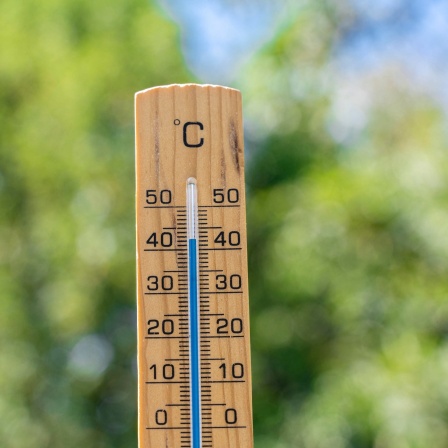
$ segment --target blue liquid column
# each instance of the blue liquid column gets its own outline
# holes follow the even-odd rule
[[[199,345],[200,341],[199,326],[199,297],[198,264],[198,217],[197,194],[197,185],[195,179],[189,178],[187,181],[187,227],[188,249],[188,291],[189,313],[189,331],[190,353],[190,398],[191,432],[192,448],[201,448],[201,410],[200,387],[200,352]]]

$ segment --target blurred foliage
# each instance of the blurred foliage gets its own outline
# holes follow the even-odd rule
[[[448,396],[445,384],[448,373],[448,256],[448,158],[446,152],[446,118],[425,98],[386,75],[365,86],[375,92],[367,124],[353,140],[334,142],[329,121],[334,84],[330,61],[333,43],[338,37],[338,14],[325,2],[309,2],[246,67],[236,84],[243,91],[248,145],[248,208],[255,437],[257,448],[445,448],[448,444]],[[0,447],[11,448],[136,447],[136,420],[133,125],[133,92],[154,85],[192,81],[180,54],[176,28],[151,4],[134,0],[103,1],[3,0],[0,6],[0,210],[0,307]]]
[[[405,85],[398,74],[388,72],[365,82],[364,89],[373,89],[368,123],[355,138],[338,144],[329,138],[332,93],[338,79],[330,80],[328,38],[335,35],[333,12],[326,12],[314,5],[305,11],[302,18],[289,27],[251,63],[243,83],[248,104],[249,136],[259,148],[250,153],[248,180],[250,196],[248,206],[253,364],[254,412],[257,447],[352,448],[448,447],[448,400],[445,383],[448,367],[448,284],[448,235],[448,167],[446,117],[423,96]],[[314,38],[323,30],[322,39]]]
[[[144,2],[129,0],[105,1],[71,0],[63,1],[5,0],[0,3],[0,124],[1,252],[0,325],[0,446],[5,448],[64,447],[136,447],[135,293],[133,94],[152,85],[187,81],[189,77],[180,54],[176,28],[153,7]]]

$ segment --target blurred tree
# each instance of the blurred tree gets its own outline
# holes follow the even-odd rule
[[[448,157],[446,153],[446,117],[410,83],[402,82],[403,73],[382,65],[378,74],[357,78],[357,86],[369,99],[367,116],[364,108],[355,109],[354,90],[336,91],[343,76],[330,64],[332,46],[338,31],[336,11],[313,4],[251,63],[241,81],[246,99],[248,135],[260,149],[252,152],[249,162],[249,235],[255,431],[257,447],[351,448],[442,447],[448,446],[447,416],[448,402],[445,390],[448,315],[446,278],[448,242],[443,230],[448,226],[447,197]],[[340,101],[351,114],[341,118],[334,106],[335,97]],[[363,124],[354,134],[343,129],[363,116]]]
[[[0,366],[0,445],[5,448],[84,447],[136,447],[136,411],[134,253],[133,92],[154,85],[188,81],[189,76],[180,57],[177,31],[153,6],[144,1],[101,1],[5,0],[0,3],[0,124],[0,231],[2,236],[0,278]]]
[[[244,95],[248,154],[249,220],[255,434],[257,448],[445,448],[448,444],[448,397],[446,392],[448,315],[447,296],[448,245],[446,119],[394,65],[383,65],[373,74],[338,72],[334,57],[337,41],[348,43],[344,28],[362,42],[363,36],[348,2],[303,1],[268,45],[247,65],[236,83]],[[135,296],[134,291],[133,146],[132,93],[149,86],[191,80],[180,56],[177,32],[151,3],[119,0],[112,5],[104,1],[4,0],[0,5],[0,124],[0,264],[0,389],[0,445],[5,448],[136,447]]]

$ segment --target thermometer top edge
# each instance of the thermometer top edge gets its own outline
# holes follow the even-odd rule
[[[191,88],[217,89],[221,89],[235,92],[241,95],[241,92],[237,89],[225,86],[210,84],[205,84],[187,83],[185,84],[173,84],[158,86],[153,87],[142,90],[135,93],[135,97],[151,92],[158,91],[156,90],[161,90]]]

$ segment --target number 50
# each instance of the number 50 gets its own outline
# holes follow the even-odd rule
[[[228,189],[225,193],[225,189],[214,189],[213,192],[213,202],[219,204],[224,203],[227,198],[227,202],[232,203],[238,203],[239,199],[239,192],[238,190],[233,188],[234,189]]]

